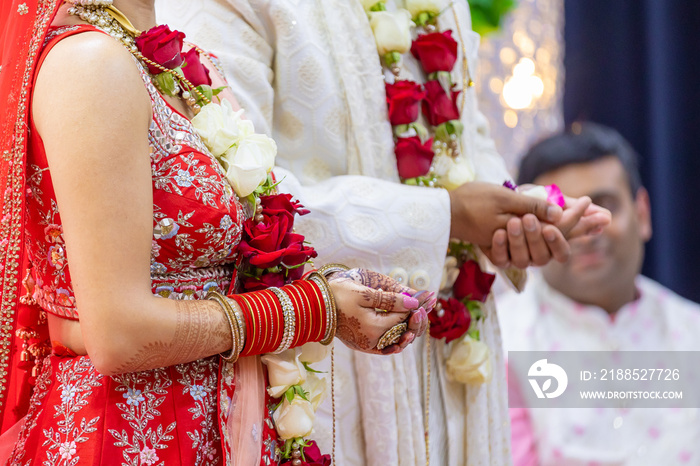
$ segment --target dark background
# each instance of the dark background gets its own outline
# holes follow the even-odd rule
[[[564,109],[566,125],[580,119],[591,120],[616,128],[638,151],[643,182],[651,194],[653,236],[647,247],[643,273],[688,298],[700,303],[700,150],[700,0],[565,0],[565,66]]]

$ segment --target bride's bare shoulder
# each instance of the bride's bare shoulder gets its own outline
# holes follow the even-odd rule
[[[97,31],[87,31],[61,39],[47,54],[38,74],[33,97],[33,112],[39,127],[44,115],[55,115],[57,106],[66,112],[84,110],[97,106],[112,108],[136,108],[146,119],[150,117],[150,101],[137,65],[130,52],[119,42],[107,34]]]

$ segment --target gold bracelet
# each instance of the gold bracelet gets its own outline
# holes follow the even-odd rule
[[[331,274],[337,272],[342,272],[350,270],[350,267],[337,263],[332,263],[322,266],[316,271],[324,277],[327,277]]]
[[[239,353],[242,352],[245,347],[246,339],[246,333],[247,329],[246,325],[245,320],[242,313],[243,312],[239,304],[234,300],[226,296],[223,297],[229,305],[233,312],[233,314],[238,325],[239,337]]]
[[[215,301],[220,305],[229,324],[231,330],[233,345],[232,343],[232,348],[229,354],[221,354],[221,356],[225,361],[234,362],[237,360],[242,348],[240,340],[240,330],[238,326],[238,322],[236,318],[233,310],[222,294],[217,291],[213,290],[207,294],[206,299]]]
[[[337,310],[335,300],[329,284],[324,275],[320,271],[316,272],[312,272],[309,276],[309,280],[311,280],[318,285],[324,300],[324,304],[326,305],[326,332],[320,343],[324,345],[330,344],[333,340],[335,336],[337,323]]]
[[[288,295],[281,289],[274,287],[267,288],[274,293],[279,301],[283,309],[284,321],[284,328],[282,341],[277,349],[272,353],[277,354],[289,349],[294,339],[296,327],[296,317],[293,304]]]

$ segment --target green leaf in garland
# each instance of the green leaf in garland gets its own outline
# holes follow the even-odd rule
[[[386,5],[384,1],[378,1],[378,2],[371,6],[369,11],[374,12],[382,11],[386,11]]]
[[[294,444],[294,439],[286,439],[283,453],[283,457],[286,458],[290,458],[291,456],[291,447],[293,442]]]
[[[482,36],[499,31],[502,25],[503,18],[517,6],[517,0],[469,0],[468,4],[470,8],[472,23],[472,29]]]
[[[292,387],[291,387],[285,392],[285,396],[287,400],[287,401],[291,403],[293,401],[295,392],[294,386]]]
[[[414,23],[418,26],[424,26],[427,24],[432,23],[437,16],[436,14],[432,12],[425,11],[418,14],[417,16],[413,18]]]
[[[384,55],[384,60],[387,67],[391,67],[393,64],[398,63],[401,59],[401,54],[398,52],[394,51],[392,52],[388,52],[388,53]]]
[[[430,136],[426,128],[421,124],[417,122],[412,123],[408,124],[397,125],[393,127],[394,134],[397,138],[404,137],[409,137],[414,135],[409,133],[411,130],[415,131],[415,135],[417,135],[423,144]]]
[[[458,139],[462,135],[464,127],[460,120],[451,120],[438,125],[435,129],[435,136],[437,140],[448,142],[452,139],[451,136],[455,134]]]
[[[195,88],[202,94],[210,101],[212,101],[214,96],[214,94],[212,88],[208,85],[200,85]],[[202,100],[196,93],[194,94],[198,99],[197,103],[201,105],[205,103],[200,101]]]
[[[166,95],[175,96],[179,87],[178,83],[171,73],[167,72],[162,72],[154,76],[154,80],[156,85],[161,92]]]
[[[314,369],[310,367],[309,363],[305,362],[301,362],[304,367],[308,372],[317,373],[326,373],[323,371],[319,371]]]

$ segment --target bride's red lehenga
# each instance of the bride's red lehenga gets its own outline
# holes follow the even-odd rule
[[[170,367],[110,377],[97,373],[88,356],[77,356],[65,348],[53,347],[49,356],[27,361],[23,338],[33,331],[29,344],[41,342],[46,333],[43,311],[68,319],[79,319],[69,274],[69,254],[63,241],[61,221],[42,142],[29,117],[31,86],[44,57],[57,42],[73,34],[97,30],[91,26],[48,27],[54,9],[62,2],[52,1],[2,2],[2,27],[8,27],[8,19],[21,27],[22,15],[34,16],[35,22],[26,34],[17,32],[18,48],[29,50],[28,60],[13,70],[6,70],[8,42],[2,43],[1,89],[14,106],[5,117],[15,117],[19,125],[3,120],[1,141],[4,159],[0,173],[4,191],[2,229],[3,255],[0,367],[0,393],[3,433],[27,414],[9,464],[80,465],[84,464],[181,465],[221,465],[231,453],[225,437],[229,406],[235,394],[233,365],[221,364],[218,356]],[[135,60],[151,99],[153,115],[148,135],[151,151],[154,214],[151,271],[153,292],[169,299],[201,299],[213,286],[226,293],[235,279],[236,248],[240,240],[244,213],[218,162],[210,154],[186,117],[178,113],[160,96],[143,66]],[[264,420],[249,433],[262,444],[262,464],[276,464],[275,448],[276,436],[268,409],[264,409]],[[25,92],[10,93],[6,78],[11,71],[24,82],[13,82]],[[29,269],[34,290],[28,295],[20,282]],[[30,130],[22,135],[22,122],[27,123]],[[28,385],[33,385],[33,396],[28,400]],[[27,4],[40,12],[24,11]],[[38,345],[31,354],[42,356]]]

